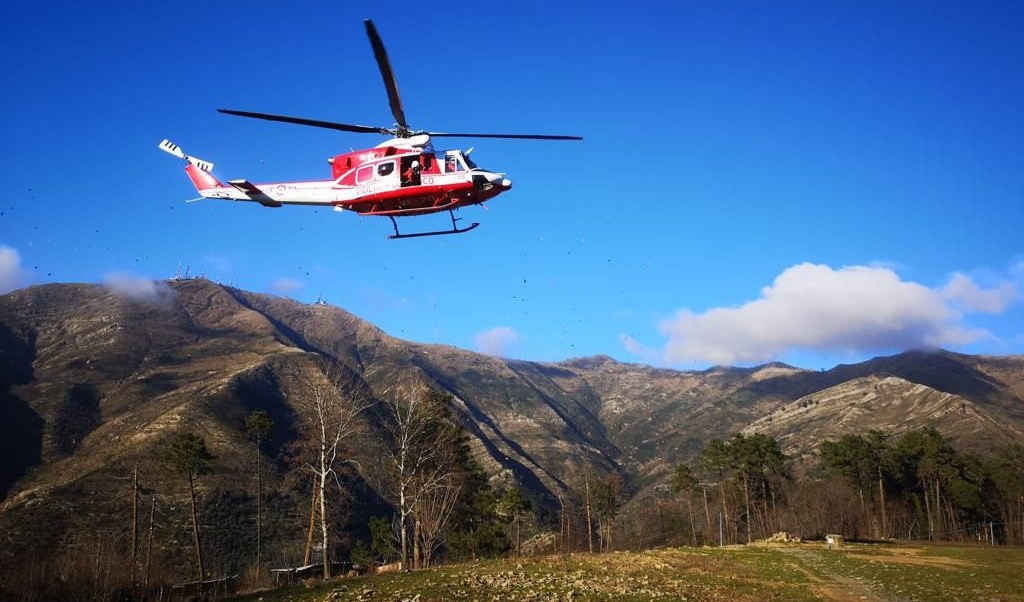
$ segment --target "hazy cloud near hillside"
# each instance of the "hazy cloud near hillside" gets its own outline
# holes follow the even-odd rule
[[[476,334],[473,338],[476,350],[482,353],[494,356],[505,357],[509,351],[510,347],[521,340],[521,336],[518,332],[511,328],[502,326],[488,329]]]
[[[137,276],[129,272],[120,271],[106,274],[102,285],[117,295],[141,301],[162,301],[173,295],[174,291],[165,282],[143,277]]]
[[[299,291],[305,286],[303,282],[294,278],[286,277],[282,277],[273,281],[270,285],[270,290],[275,293],[281,295],[287,295]]]
[[[4,245],[0,245],[0,294],[6,293],[21,287],[28,282],[28,274],[21,267],[21,260],[19,252],[14,248]]]
[[[664,362],[670,364],[699,362],[717,364],[754,363],[775,360],[791,350],[809,350],[834,353],[912,349],[965,344],[992,336],[987,331],[963,325],[963,314],[973,312],[1000,313],[1021,296],[1014,285],[1007,283],[985,290],[965,274],[955,273],[944,287],[934,288],[902,279],[892,268],[881,266],[854,266],[834,269],[826,265],[804,263],[787,268],[754,300],[732,307],[717,307],[698,313],[685,309],[659,323],[659,331],[668,339],[658,353]],[[648,350],[633,339],[622,340],[628,351],[640,354]]]
[[[979,286],[967,275],[956,272],[942,290],[943,297],[955,302],[968,311],[996,314],[1002,313],[1012,302],[1020,298],[1020,294],[1015,286],[1008,282],[1002,282],[996,287],[988,289],[983,289]]]

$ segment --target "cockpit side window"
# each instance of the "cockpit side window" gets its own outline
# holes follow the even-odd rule
[[[394,161],[391,161],[379,164],[377,168],[377,173],[378,177],[383,178],[390,175],[394,172],[395,165]]]
[[[445,156],[445,166],[444,173],[452,173],[464,171],[464,169],[461,163],[456,155],[450,153]]]

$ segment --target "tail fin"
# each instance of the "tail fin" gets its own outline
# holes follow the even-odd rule
[[[214,167],[213,163],[194,157],[185,154],[180,147],[166,139],[165,139],[157,146],[162,150],[186,161],[190,164],[186,168],[186,173],[199,192],[207,189],[223,187],[223,185],[210,173]]]

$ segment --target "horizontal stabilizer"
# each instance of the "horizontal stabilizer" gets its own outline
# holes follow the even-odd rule
[[[184,159],[187,157],[182,150],[175,144],[166,139],[165,139],[157,146],[162,150],[179,158]]]
[[[201,170],[208,173],[213,171],[214,163],[194,157],[185,154],[179,146],[165,139],[157,146],[162,150],[170,154],[187,161]]]
[[[282,203],[273,199],[263,191],[249,181],[242,179],[231,180],[227,183],[244,194],[250,199],[257,202],[266,207],[281,207]]]
[[[210,162],[190,156],[186,157],[189,162],[205,172],[212,172],[214,164]]]

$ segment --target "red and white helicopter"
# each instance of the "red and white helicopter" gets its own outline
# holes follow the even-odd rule
[[[430,132],[411,129],[407,123],[395,79],[383,44],[371,20],[364,20],[365,25],[385,86],[396,123],[390,128],[365,126],[219,108],[220,113],[350,132],[385,134],[393,137],[373,148],[336,155],[327,160],[333,170],[330,180],[254,184],[244,179],[229,180],[225,186],[212,175],[213,164],[184,153],[180,147],[167,140],[161,142],[158,148],[187,161],[186,173],[203,198],[257,202],[266,207],[280,207],[287,204],[322,206],[333,206],[336,211],[348,210],[364,216],[387,216],[395,227],[391,239],[463,233],[478,227],[478,222],[459,229],[454,209],[484,202],[512,188],[505,174],[481,169],[469,157],[471,150],[435,150],[430,138],[461,137],[560,140],[583,140],[576,136],[521,134],[487,134]],[[400,234],[396,217],[424,215],[448,210],[453,227],[449,230]]]

